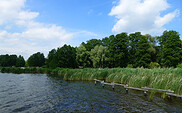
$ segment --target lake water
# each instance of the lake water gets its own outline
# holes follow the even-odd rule
[[[182,112],[181,99],[177,99],[169,101],[170,100],[164,100],[157,96],[154,97],[153,100],[149,100],[148,97],[144,97],[143,92],[129,90],[129,94],[126,94],[124,88],[116,86],[114,92],[111,87],[107,86],[103,89],[100,84],[94,85],[94,82],[80,81],[65,81],[61,79],[63,78],[52,77],[45,74],[14,74],[0,73],[0,113],[18,112],[29,113],[35,113],[44,112],[48,113],[59,112],[74,112],[74,113],[78,112],[111,113],[115,113],[134,112],[138,113],[149,112],[159,113],[159,112],[163,113],[168,112]]]

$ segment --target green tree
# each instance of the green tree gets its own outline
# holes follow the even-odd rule
[[[90,54],[82,44],[75,50],[77,51],[76,56],[76,60],[78,64],[78,66],[89,67],[92,65],[92,61],[90,59]]]
[[[57,53],[56,49],[53,49],[50,51],[49,52],[46,62],[47,67],[54,68],[56,68],[58,65],[57,57],[56,56],[56,51]]]
[[[7,65],[11,66],[15,66],[16,65],[17,55],[10,55],[9,58],[9,64]]]
[[[83,47],[84,45],[87,51],[91,51],[91,49],[92,49],[97,45],[102,45],[102,44],[101,40],[97,39],[92,39],[88,41],[86,42],[88,43],[82,43]]]
[[[93,48],[95,49],[91,49],[90,55],[92,55],[90,57],[93,63],[93,66],[97,68],[102,68],[107,67],[108,58],[108,54],[109,52],[107,48],[108,47],[105,47],[101,45],[100,46],[98,45]]]
[[[114,42],[112,40],[116,37],[113,35],[108,36],[110,37],[106,37],[102,39],[102,45],[108,48],[108,51],[109,49],[110,50],[111,44],[111,42]],[[112,55],[109,50],[109,61],[108,63],[107,61],[107,66],[110,67],[114,67],[113,64],[114,59],[114,55],[113,53]]]
[[[135,54],[136,61],[134,65],[136,67],[143,67],[148,68],[151,61],[151,57],[149,52],[150,46],[149,42],[148,41],[146,36],[140,36],[138,41],[137,44],[138,47]]]
[[[25,61],[23,57],[24,56],[19,55],[19,56],[16,61],[16,67],[24,67],[25,65]]]
[[[57,67],[70,68],[75,68],[77,67],[76,56],[76,50],[73,46],[72,48],[69,44],[67,47],[66,43],[63,47],[57,49],[56,56],[54,57],[57,61]]]
[[[152,37],[152,36],[148,34],[144,35],[146,36],[149,42],[150,48],[148,49],[151,57],[151,61],[154,62],[156,62],[157,58],[158,51],[158,47],[156,46],[157,42],[157,37]]]
[[[52,49],[50,52],[49,50],[48,59],[49,62],[53,59],[56,52],[56,49]]]
[[[44,55],[43,53],[38,52],[32,55],[28,58],[28,65],[32,67],[36,67],[36,66],[40,67],[44,65],[45,64],[45,60]]]
[[[140,32],[134,32],[136,33],[129,34],[129,45],[128,43],[129,47],[128,45],[129,57],[129,64],[132,64],[135,68],[136,65],[135,64],[137,59],[136,59],[135,55],[138,48],[138,42],[140,37],[142,36]]]
[[[11,55],[5,54],[7,55],[0,55],[0,66],[5,67],[15,66],[16,64],[17,56],[15,55]]]
[[[162,36],[158,37],[159,47],[158,62],[164,67],[176,67],[177,65],[182,63],[182,41],[180,39],[179,33],[175,31],[171,30],[173,31],[164,31]]]
[[[111,67],[126,67],[128,64],[128,38],[127,33],[120,33],[122,34],[117,34],[115,37],[111,36],[112,39],[110,39],[110,43],[108,47],[109,47],[110,55],[109,53],[110,59]]]
[[[5,67],[11,66],[9,64],[9,55],[7,54],[5,55],[1,55],[0,58],[0,66]]]

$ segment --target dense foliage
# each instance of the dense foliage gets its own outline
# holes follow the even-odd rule
[[[7,67],[14,66],[21,67],[25,65],[32,67],[38,67],[45,66],[49,68],[54,68],[58,67],[67,68],[76,68],[81,67],[85,68],[88,67],[103,68],[107,67],[111,68],[118,67],[134,67],[132,68],[141,67],[147,68],[166,67],[179,67],[182,63],[182,42],[179,35],[176,31],[164,31],[162,35],[160,36],[153,37],[149,34],[143,35],[139,32],[131,33],[132,34],[122,33],[103,38],[102,40],[98,39],[92,39],[86,42],[82,42],[79,47],[72,47],[69,45],[65,45],[57,49],[52,49],[48,55],[45,59],[44,54],[39,52],[31,55],[25,63],[24,58],[21,56],[17,57],[16,55],[0,55],[0,67]]]
[[[182,42],[179,38],[179,34],[175,31],[164,31],[162,36],[158,37],[159,45],[160,45],[159,48],[158,61],[162,66],[169,67],[175,67],[180,63],[182,62]]]
[[[101,45],[100,46],[98,45],[93,48],[95,49],[91,49],[90,54],[90,58],[91,58],[93,63],[93,67],[100,68],[102,68],[107,67],[108,57],[109,52],[107,48]]]
[[[18,55],[11,55],[5,54],[7,55],[0,55],[0,66],[3,67],[10,67],[14,66],[19,67],[24,67],[25,65],[25,61],[23,57],[24,56],[19,55],[19,57],[16,56]]]
[[[25,61],[23,57],[24,56],[19,55],[19,57],[17,57],[16,63],[16,67],[24,67],[25,65]]]
[[[28,58],[28,65],[31,67],[40,67],[44,65],[45,64],[45,60],[44,55],[43,53],[38,52],[32,55]]]
[[[85,46],[81,44],[76,50],[76,56],[77,54],[76,59],[78,66],[89,67],[93,66],[92,65],[92,61],[90,59],[90,52],[86,50]]]
[[[115,36],[110,37],[110,40],[108,45],[110,53],[109,52],[110,67],[127,67],[129,59],[128,61],[128,59],[129,55],[128,57],[128,38],[127,33],[120,33],[122,34],[118,34]]]
[[[54,49],[50,51],[48,55],[47,66],[50,67],[54,68],[59,67],[69,68],[73,68],[77,67],[76,56],[76,50],[75,48],[65,44],[63,47],[59,48],[56,50],[54,50]]]

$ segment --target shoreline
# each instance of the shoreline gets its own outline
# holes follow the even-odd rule
[[[0,67],[1,73],[14,73],[18,74],[25,73],[42,73],[49,74],[52,76],[61,77],[65,80],[70,81],[77,80],[88,81],[92,81],[95,79],[104,80],[107,82],[111,82],[123,84],[127,84],[130,86],[139,88],[142,87],[148,87],[152,88],[170,90],[168,89],[173,90],[175,94],[182,95],[182,68],[157,68],[153,69],[135,68],[106,68],[102,69],[92,68],[76,69],[60,68],[53,69],[37,67],[26,68],[10,67]]]

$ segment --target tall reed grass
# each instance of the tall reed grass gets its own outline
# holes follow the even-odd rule
[[[164,89],[168,90],[168,89],[172,90],[177,94],[182,94],[182,68],[157,68],[153,69],[135,68],[136,69],[130,68],[117,68],[107,69],[109,68],[101,69],[86,68],[84,69],[61,69],[59,68],[54,70],[50,73],[54,74],[59,75],[64,77],[64,80],[92,80],[97,79],[104,80],[107,82],[113,82],[117,83],[128,84],[129,86],[141,88],[139,87],[147,87],[159,89]]]
[[[159,89],[164,89],[168,90],[168,89],[172,90],[177,94],[182,94],[182,69],[180,68],[166,68],[146,69],[140,68],[132,69],[127,68],[120,70],[117,71],[119,72],[112,73],[107,76],[106,79],[107,82],[114,82],[118,83],[127,84],[130,86],[135,87],[147,87]]]

